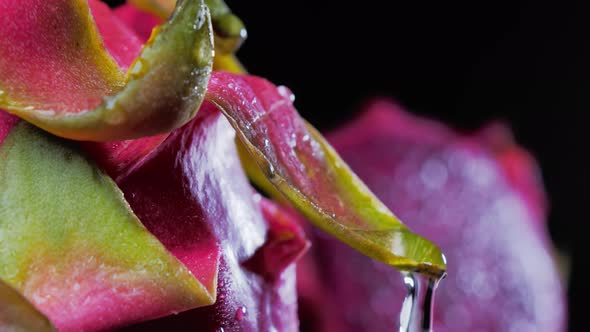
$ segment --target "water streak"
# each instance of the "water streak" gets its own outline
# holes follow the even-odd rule
[[[407,290],[407,293],[402,305],[400,316],[399,332],[409,332],[412,324],[412,318],[415,306],[416,301],[417,287],[417,281],[415,277],[412,273],[404,273],[403,280]]]
[[[441,280],[445,278],[446,274],[444,274],[439,278],[430,278],[428,281],[428,285],[425,296],[422,310],[423,314],[422,325],[422,332],[432,332],[433,328],[432,320],[434,303],[435,292]]]

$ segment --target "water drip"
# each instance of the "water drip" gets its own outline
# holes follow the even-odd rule
[[[404,273],[403,280],[406,287],[407,292],[403,302],[400,314],[399,325],[399,332],[409,332],[412,324],[412,319],[416,301],[417,287],[417,281],[413,273]]]

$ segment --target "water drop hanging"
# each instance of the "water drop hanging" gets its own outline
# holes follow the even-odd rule
[[[404,273],[403,278],[404,283],[406,287],[407,292],[403,302],[400,314],[399,323],[399,332],[409,332],[412,324],[412,318],[416,301],[417,285],[417,281],[413,273]]]
[[[446,274],[444,274],[439,278],[430,278],[428,281],[428,285],[425,296],[422,310],[423,314],[422,325],[422,332],[432,332],[433,328],[432,320],[434,303],[435,292],[441,280],[445,278]]]

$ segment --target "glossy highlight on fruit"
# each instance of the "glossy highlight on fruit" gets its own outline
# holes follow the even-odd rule
[[[215,107],[205,105],[193,121],[172,134],[154,153],[120,181],[120,185],[133,209],[147,228],[161,240],[167,248],[195,274],[206,276],[199,271],[219,257],[219,273],[211,276],[217,288],[217,298],[215,304],[151,322],[147,322],[130,327],[130,331],[182,330],[197,325],[202,332],[215,332],[222,328],[226,331],[298,331],[296,309],[295,277],[294,262],[306,251],[308,244],[296,221],[288,217],[282,217],[279,208],[261,198],[250,186],[239,162],[234,143],[235,132]]]

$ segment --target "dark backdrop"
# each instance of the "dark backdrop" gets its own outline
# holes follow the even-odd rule
[[[226,1],[246,23],[250,37],[238,54],[250,72],[290,87],[297,94],[296,104],[303,115],[321,129],[329,129],[351,117],[363,100],[372,95],[393,96],[413,112],[437,118],[461,130],[475,129],[491,119],[503,119],[511,125],[519,142],[533,152],[540,162],[551,203],[550,230],[557,245],[573,254],[573,269],[570,292],[571,331],[583,328],[584,301],[589,292],[584,276],[589,259],[585,257],[586,232],[589,177],[584,156],[587,151],[590,100],[590,8],[582,2],[494,1],[384,1],[365,0],[360,2],[327,0],[321,1]]]

